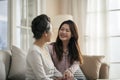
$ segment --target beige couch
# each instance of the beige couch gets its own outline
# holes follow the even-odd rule
[[[25,63],[26,53],[18,48],[14,46],[13,45],[11,51],[0,51],[0,80],[8,80],[7,77],[9,77],[9,80],[24,80],[25,78],[25,72],[26,68],[25,67]],[[81,68],[88,80],[93,80],[99,78],[99,79],[103,79],[108,78],[109,74],[109,66],[105,63],[103,61],[104,57],[102,56],[83,56],[84,62],[81,66]]]

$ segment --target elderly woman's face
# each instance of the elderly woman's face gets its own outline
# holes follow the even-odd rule
[[[46,38],[47,42],[50,42],[51,41],[52,31],[52,25],[50,23],[50,29],[48,33],[47,32],[47,37]]]

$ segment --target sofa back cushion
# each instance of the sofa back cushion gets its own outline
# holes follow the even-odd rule
[[[84,61],[82,65],[81,64],[81,69],[82,69],[85,75],[88,80],[95,80],[99,78],[99,74],[100,68],[104,58],[104,56],[90,56],[84,55],[83,58]]]
[[[8,78],[11,80],[25,80],[25,76],[26,66],[26,52],[22,50],[15,46],[12,46],[11,52],[12,56],[12,59],[10,71]]]
[[[6,78],[8,74],[9,70],[9,66],[10,62],[11,52],[8,50],[5,51],[1,50],[0,51],[0,80],[4,80],[3,77]]]
[[[6,76],[5,67],[4,63],[1,57],[1,52],[0,54],[0,80],[6,80]]]

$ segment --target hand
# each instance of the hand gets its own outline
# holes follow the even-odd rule
[[[63,80],[63,78],[61,77],[57,77],[53,80]]]
[[[66,77],[68,79],[73,78],[73,75],[71,71],[70,70],[66,70],[63,75],[64,80]]]
[[[74,78],[72,77],[70,78],[64,78],[61,80],[74,80]]]

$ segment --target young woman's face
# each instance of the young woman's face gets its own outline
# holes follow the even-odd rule
[[[71,32],[68,24],[63,24],[59,31],[58,35],[59,35],[60,40],[65,41],[69,41],[71,37]]]

